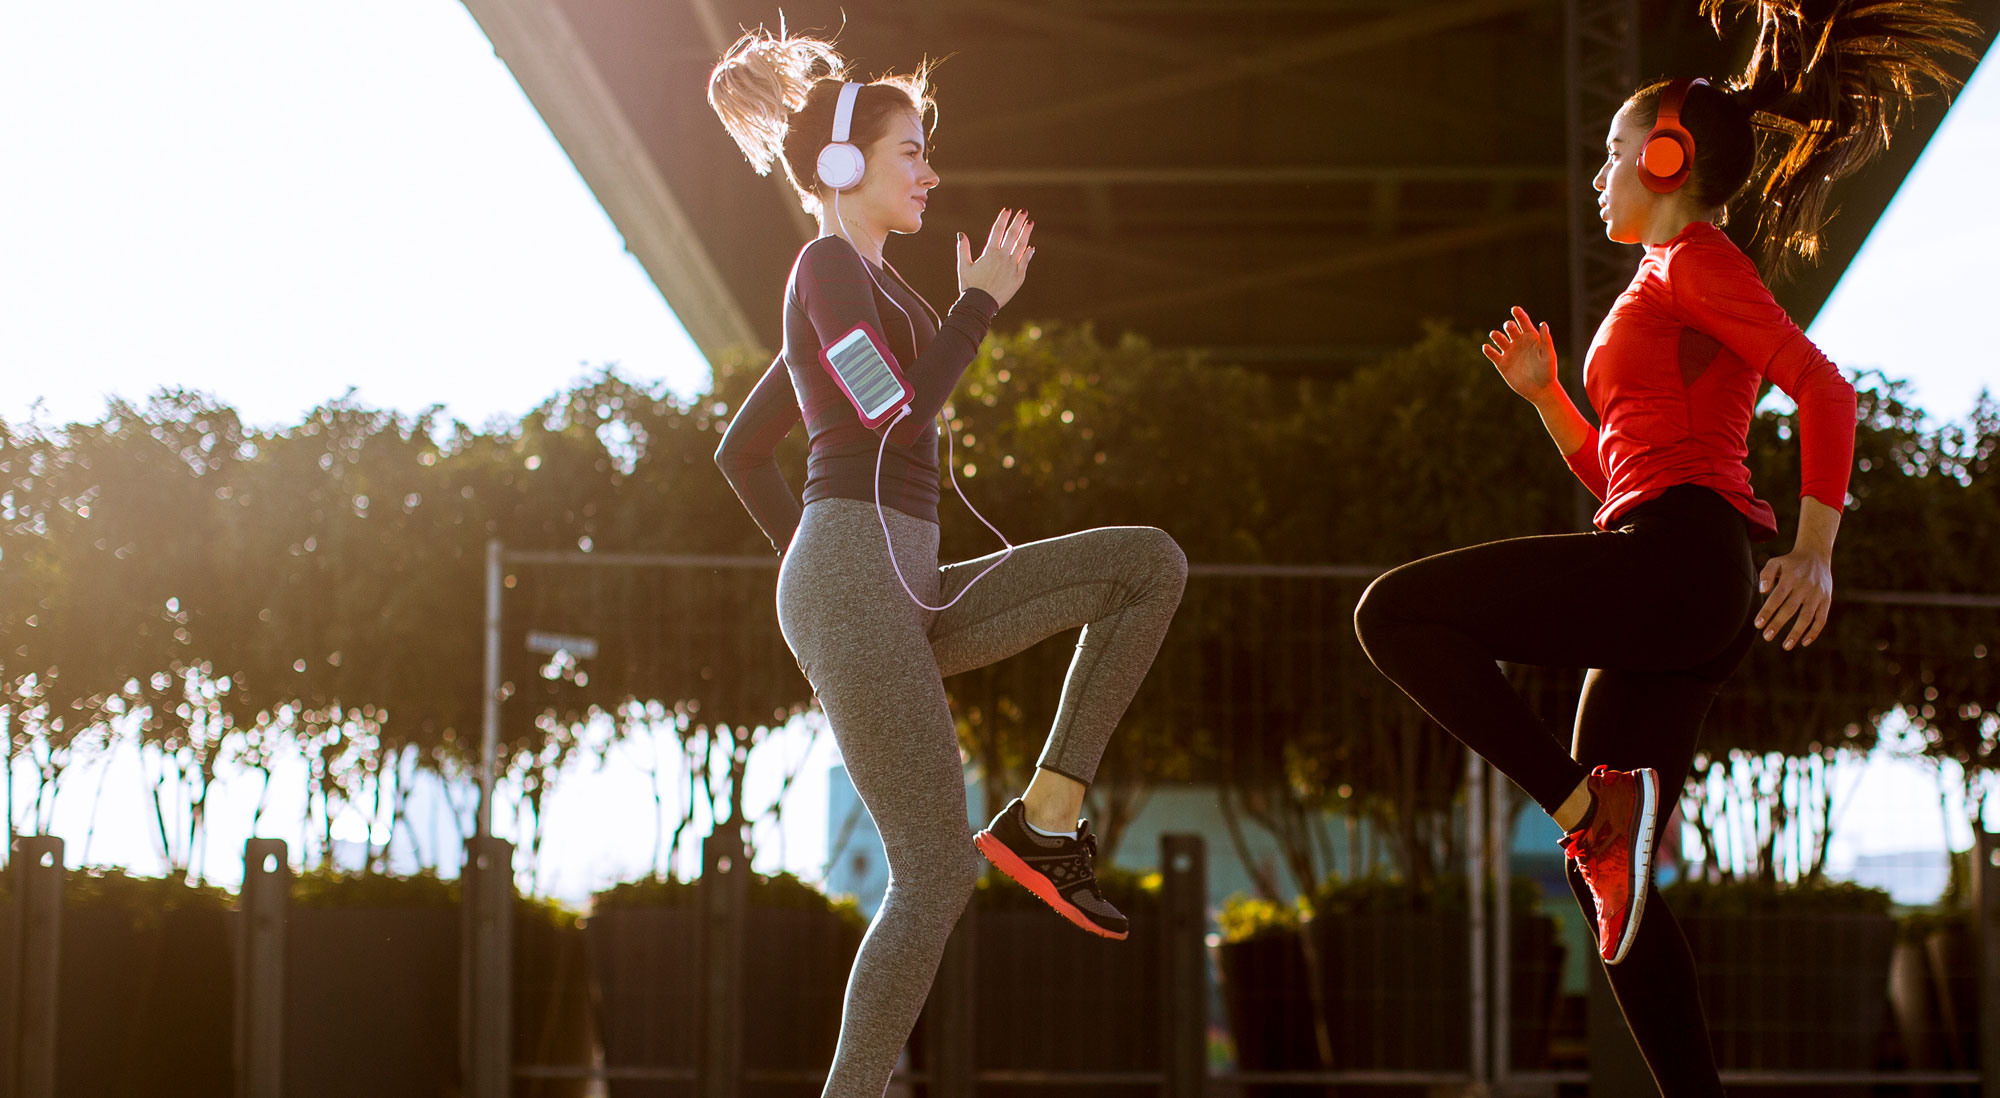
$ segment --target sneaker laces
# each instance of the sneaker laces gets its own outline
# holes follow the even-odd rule
[[[1095,876],[1094,861],[1098,854],[1098,844],[1089,822],[1081,820],[1076,840],[1089,857],[1077,856],[1081,864],[1078,868],[1090,894],[1098,901],[1103,902],[1104,898],[1101,887]]]

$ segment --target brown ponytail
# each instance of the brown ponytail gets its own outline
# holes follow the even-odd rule
[[[810,212],[817,209],[817,162],[819,150],[829,141],[839,89],[847,77],[847,64],[829,41],[807,36],[773,36],[761,27],[735,42],[711,71],[707,101],[758,174],[767,174],[774,162],[782,162],[803,204]],[[865,85],[856,98],[850,141],[865,150],[886,132],[893,116],[912,113],[935,120],[935,104],[929,95],[927,63],[911,74],[882,77]]]
[[[1956,13],[1952,0],[1702,0],[1701,10],[1721,32],[1725,17],[1747,15],[1758,23],[1758,40],[1746,69],[1718,88],[1693,87],[1683,104],[1682,119],[1698,149],[1689,192],[1703,205],[1726,206],[1746,182],[1756,181],[1754,248],[1768,276],[1783,277],[1799,259],[1817,261],[1823,228],[1836,211],[1827,209],[1830,187],[1881,154],[1911,103],[1926,94],[1949,94],[1959,83],[1945,64],[1948,58],[1977,59],[1966,41],[1976,36],[1978,27]],[[1630,102],[1638,120],[1650,126],[1658,108],[1659,83],[1637,92]]]

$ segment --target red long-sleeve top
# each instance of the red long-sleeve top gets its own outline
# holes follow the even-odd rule
[[[1709,222],[1694,222],[1664,245],[1648,246],[1638,270],[1597,331],[1585,362],[1585,389],[1603,424],[1566,461],[1584,484],[1603,502],[1593,521],[1604,529],[1628,509],[1683,483],[1710,488],[1731,502],[1749,521],[1754,541],[1776,536],[1775,512],[1753,493],[1747,466],[1747,434],[1762,377],[1768,377],[1797,403],[1802,458],[1802,493],[1839,510],[1844,504],[1853,456],[1857,405],[1853,387],[1775,302],[1752,263],[1723,232]]]

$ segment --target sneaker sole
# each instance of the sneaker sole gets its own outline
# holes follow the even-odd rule
[[[1635,899],[1623,933],[1614,954],[1604,958],[1606,964],[1618,964],[1624,959],[1636,936],[1650,887],[1658,793],[1657,773],[1648,767],[1635,772],[1640,776],[1640,808],[1638,826],[1638,838],[1631,861],[1632,877],[1629,886]]]
[[[1004,874],[1027,889],[1065,919],[1089,933],[1112,940],[1125,940],[1130,932],[1113,932],[1094,923],[1088,915],[1060,895],[1046,876],[1034,870],[1000,840],[989,831],[981,831],[975,838],[975,845],[982,855]]]

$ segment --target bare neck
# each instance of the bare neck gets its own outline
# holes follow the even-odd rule
[[[1648,220],[1640,242],[1647,246],[1664,245],[1680,235],[1690,225],[1697,222],[1715,222],[1722,214],[1721,208],[1698,208],[1684,201],[1676,194],[1658,205]]]
[[[853,211],[846,211],[836,223],[834,201],[822,201],[818,217],[820,236],[839,236],[848,241],[865,260],[878,267],[884,264],[884,247],[888,231],[873,225]]]

